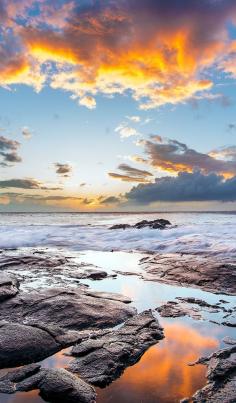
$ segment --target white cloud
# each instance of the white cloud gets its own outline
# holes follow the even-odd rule
[[[114,131],[119,133],[121,138],[127,138],[133,136],[138,136],[139,134],[135,128],[129,126],[125,123],[121,123]]]

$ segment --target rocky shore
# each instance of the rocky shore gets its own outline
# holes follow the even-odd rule
[[[235,327],[236,308],[228,304],[226,300],[221,299],[216,303],[210,303],[199,298],[187,297],[177,297],[158,306],[152,311],[148,309],[138,314],[130,298],[120,294],[94,291],[81,280],[99,281],[110,278],[114,281],[119,272],[107,272],[99,267],[83,262],[78,262],[73,253],[67,254],[62,251],[28,249],[26,250],[3,250],[0,256],[0,369],[10,369],[0,377],[0,393],[10,394],[21,391],[39,390],[40,395],[44,400],[52,402],[78,402],[91,403],[96,401],[95,387],[105,387],[120,377],[126,368],[135,364],[149,348],[165,337],[165,331],[159,323],[158,316],[176,318],[185,316],[200,321],[204,320],[211,321],[225,327]],[[235,272],[236,264],[228,261],[220,262],[213,257],[172,254],[148,254],[140,261],[140,273],[134,273],[144,280],[149,280],[183,286],[190,286],[217,293],[236,295]],[[228,338],[229,348],[213,354],[208,358],[199,359],[197,363],[207,365],[207,385],[185,401],[202,402],[233,402],[235,397],[235,340]],[[71,348],[65,352],[70,359],[65,368],[46,369],[40,361],[66,348]],[[220,315],[222,319],[217,321],[213,315]]]

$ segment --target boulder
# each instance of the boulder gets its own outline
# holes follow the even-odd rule
[[[9,274],[5,272],[1,272],[0,277],[0,302],[13,297],[18,293],[19,289],[19,283],[17,279],[12,275]]]
[[[15,323],[0,323],[0,368],[8,368],[38,361],[43,359],[53,354],[61,349],[61,347],[50,334],[43,330],[33,327]]]

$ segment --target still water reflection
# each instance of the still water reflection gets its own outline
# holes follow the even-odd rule
[[[200,365],[191,367],[186,364],[197,359],[199,356],[217,348],[219,342],[213,337],[204,336],[199,332],[188,325],[179,323],[165,324],[165,339],[155,346],[151,347],[136,365],[127,369],[122,377],[104,390],[98,390],[98,402],[103,403],[111,402],[116,403],[144,402],[148,403],[155,402],[167,402],[171,403],[176,402],[185,397],[190,396],[199,388],[205,384],[205,367]]]

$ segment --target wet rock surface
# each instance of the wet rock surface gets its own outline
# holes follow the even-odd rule
[[[23,281],[22,284],[23,289],[27,290],[33,288],[40,289],[38,288],[53,287],[58,286],[58,282],[60,286],[69,285],[76,285],[80,283],[80,281],[85,279],[97,281],[109,277],[116,277],[115,273],[108,274],[106,271],[94,265],[83,262],[82,259],[78,260],[77,254],[65,255],[65,251],[61,250],[44,249],[40,250],[33,248],[29,248],[26,250],[4,250],[0,256],[0,272],[3,273],[10,272],[9,277],[21,277]],[[15,295],[17,286],[13,281],[11,288],[11,295]],[[1,292],[3,295],[3,289],[0,281],[0,302],[1,300]],[[10,285],[9,283],[8,288],[10,295]]]
[[[195,364],[203,364],[207,365],[207,375],[208,382],[206,386],[193,395],[192,400],[195,403],[201,403],[205,402],[214,403],[232,403],[236,401],[236,345],[230,348],[220,350],[212,354],[208,357],[204,357],[198,360]]]
[[[191,308],[186,304],[182,304],[176,301],[168,301],[167,303],[157,308],[157,310],[162,317],[171,317],[173,318],[185,316],[189,316],[193,318],[194,319],[203,319],[199,310],[195,308]]]
[[[102,294],[90,291],[88,293],[82,288],[71,288],[67,289],[59,288],[50,288],[43,291],[36,291],[19,293],[17,296],[1,303],[0,310],[0,320],[16,321],[20,323],[25,322],[37,323],[42,322],[47,325],[54,325],[73,330],[82,330],[86,328],[102,328],[114,326],[122,322],[136,313],[136,309],[126,304],[131,301],[122,296],[106,293]]]
[[[45,369],[36,364],[20,368],[8,373],[0,379],[0,392],[10,394],[18,391],[25,392],[36,389],[38,389],[42,398],[53,403],[61,402],[62,403],[91,403],[95,402],[96,396],[95,391],[92,386],[89,385],[81,379],[74,375],[64,369]]]
[[[142,228],[161,229],[165,229],[166,227],[171,225],[171,224],[168,220],[162,219],[156,219],[154,220],[149,221],[147,220],[143,220],[133,225],[125,224],[117,224],[110,227],[110,229],[122,229],[124,230],[130,228],[142,229]]]
[[[92,384],[98,386],[105,386],[120,376],[126,367],[135,364],[149,347],[164,338],[163,331],[157,320],[151,311],[144,311],[125,322],[119,329],[108,332],[101,337],[86,340],[72,348],[71,355],[78,358],[70,362],[67,369],[74,373],[78,373],[83,379]]]
[[[236,309],[235,307],[231,308],[227,308],[223,305],[226,302],[220,302],[212,304],[200,299],[191,297],[178,297],[173,301],[169,301],[164,304],[160,306],[156,309],[162,317],[170,317],[174,318],[179,317],[188,316],[196,320],[201,320],[205,319],[212,320],[212,315],[220,313],[223,321],[221,324],[228,325],[223,319],[227,317],[230,322],[235,314],[234,312]]]
[[[223,262],[219,262],[219,260],[214,257],[194,255],[172,254],[153,254],[149,257],[142,258],[141,265],[142,269],[145,270],[146,274],[142,276],[144,279],[149,280],[184,286],[189,286],[198,288],[215,293],[222,293],[230,295],[236,295],[236,262],[233,262],[225,258]]]

